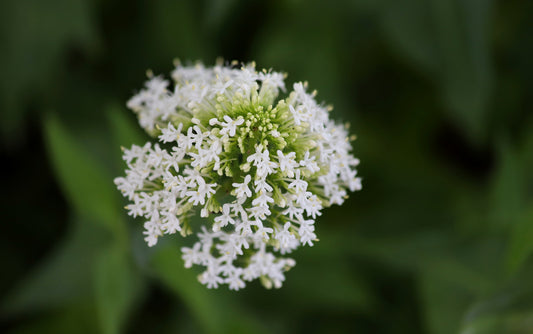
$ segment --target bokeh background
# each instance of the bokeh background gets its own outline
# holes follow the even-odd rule
[[[264,1],[214,0],[192,1],[154,0],[5,0],[0,3],[0,123],[2,184],[1,215],[0,333],[320,333],[533,333],[533,122],[533,1],[441,0]],[[129,219],[112,180],[123,173],[120,147],[148,141],[124,102],[142,86],[147,68],[168,75],[174,58],[213,64],[218,56],[228,60],[255,61],[259,67],[288,72],[288,83],[305,80],[318,92],[318,99],[334,105],[333,118],[351,123],[351,132],[358,135],[353,153],[360,158],[363,188],[340,207],[327,208],[316,224],[320,242],[293,253],[298,265],[289,272],[282,290],[266,290],[256,281],[240,292],[207,289],[196,281],[197,271],[184,269],[179,250],[182,241],[176,235],[150,249],[142,240],[140,220]]]

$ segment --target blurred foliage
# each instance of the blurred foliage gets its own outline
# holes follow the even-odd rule
[[[533,173],[533,115],[531,101],[533,90],[533,1],[427,0],[252,1],[224,0],[185,1],[9,0],[0,2],[0,61],[4,70],[0,86],[0,135],[4,176],[2,252],[3,268],[0,278],[0,332],[7,333],[417,333],[446,334],[533,333]],[[167,74],[175,57],[212,63],[218,55],[289,73],[289,82],[306,80],[319,91],[319,98],[335,105],[334,118],[352,123],[351,131],[358,135],[354,153],[362,160],[363,191],[352,195],[345,205],[326,210],[316,225],[321,242],[293,254],[298,263],[280,290],[266,290],[255,282],[242,291],[208,290],[197,282],[195,270],[185,269],[179,255],[182,238],[171,238],[149,249],[142,240],[141,221],[128,218],[111,179],[123,173],[120,147],[148,140],[123,104],[141,86],[146,69]]]

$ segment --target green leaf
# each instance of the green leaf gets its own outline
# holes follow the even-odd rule
[[[158,278],[184,301],[198,324],[203,329],[205,333],[223,333],[227,324],[220,311],[227,306],[221,303],[218,299],[214,290],[209,290],[198,282],[193,270],[184,268],[178,250],[167,247],[163,248],[161,247],[154,256],[153,261],[153,268]]]
[[[369,288],[369,284],[362,279],[350,266],[351,263],[345,259],[333,258],[322,256],[318,256],[313,259],[303,259],[302,254],[296,257],[298,265],[286,274],[287,280],[283,287],[287,291],[282,291],[287,297],[287,303],[293,303],[297,305],[299,309],[306,310],[304,309],[315,310],[325,308],[329,310],[351,310],[368,311],[373,309],[377,303]],[[320,286],[327,287],[327,289],[316,289]]]
[[[533,325],[533,267],[529,267],[519,273],[504,285],[496,292],[472,305],[464,317],[464,323],[460,332],[462,334],[494,334],[499,333],[522,334],[531,333],[531,329]]]
[[[215,29],[219,29],[223,23],[227,21],[227,18],[232,11],[234,11],[237,4],[239,3],[235,0],[209,0],[207,5],[205,6],[205,10],[204,17],[206,26],[213,30]]]
[[[527,191],[526,174],[518,151],[510,145],[508,141],[502,140],[497,147],[498,153],[498,166],[494,174],[492,187],[490,195],[491,204],[490,209],[491,216],[489,218],[497,227],[511,228],[524,210]]]
[[[117,104],[112,104],[106,108],[106,114],[112,137],[112,152],[114,152],[112,161],[113,161],[117,176],[124,174],[125,163],[122,159],[122,154],[121,147],[130,148],[133,144],[143,146],[148,141],[152,140],[142,129],[135,120],[133,113],[127,115],[126,111]]]
[[[54,170],[67,199],[76,210],[81,214],[92,218],[106,227],[118,238],[126,238],[124,223],[121,218],[121,209],[117,191],[114,186],[112,178],[108,176],[100,164],[77,143],[75,139],[54,115],[50,115],[45,119],[44,126],[45,139],[48,151]]]
[[[496,315],[491,317],[479,319],[468,324],[458,333],[462,334],[499,334],[503,333],[508,334],[530,334],[533,323],[533,311],[526,313],[503,315]]]
[[[332,233],[322,229],[320,236],[320,242],[314,247],[306,247],[293,256],[298,264],[285,274],[287,279],[284,283],[283,287],[278,293],[284,296],[287,304],[299,309],[309,311],[326,308],[331,311],[336,310],[340,311],[355,310],[367,312],[374,309],[378,303],[369,286],[370,285],[354,266],[353,260],[349,259],[340,245],[347,240],[337,232]],[[328,287],[318,289],[316,287]]]
[[[503,231],[509,233],[509,246],[507,252],[506,266],[509,273],[515,274],[533,250],[533,211],[530,204],[532,201],[531,194],[528,193],[528,177],[527,168],[524,162],[529,152],[519,147],[514,147],[506,140],[500,140],[498,147],[498,161],[499,163],[494,175],[489,198],[490,200],[489,221],[496,228],[498,232]]]
[[[128,117],[126,115],[126,111],[117,104],[113,104],[106,108],[106,114],[110,125],[117,149],[122,146],[129,147],[134,144],[143,146],[146,141],[151,140],[138,124],[138,123],[134,121],[134,116]]]
[[[507,261],[508,268],[511,273],[514,273],[523,265],[533,252],[533,208],[531,208],[527,211],[526,211],[517,219],[511,232]]]
[[[41,96],[51,92],[58,84],[59,72],[66,68],[65,63],[68,48],[73,46],[91,50],[96,44],[96,38],[91,20],[91,6],[88,0],[19,0],[15,1],[1,1],[0,6],[0,40],[5,52],[0,52],[0,62],[3,66],[5,77],[10,80],[0,80],[0,109],[2,109],[0,128],[1,134],[8,139],[13,140],[20,135],[22,126],[28,106],[28,102],[35,96]]]
[[[507,262],[510,273],[516,273],[523,265],[533,252],[533,177],[529,171],[533,168],[533,122],[526,126],[528,134],[519,150],[520,160],[515,157],[502,157],[502,164],[505,166],[510,164],[515,168],[508,168],[506,180],[514,186],[507,188],[507,195],[512,198],[507,200],[510,205],[507,212],[510,213],[513,208],[519,207],[518,212],[512,212],[512,217],[516,218],[512,227],[510,236]],[[512,206],[510,200],[520,201],[518,206],[516,202]]]
[[[446,275],[441,272],[433,272],[425,271],[419,277],[419,285],[422,304],[422,310],[424,317],[426,330],[425,333],[438,334],[443,334],[456,333],[460,327],[463,315],[472,301],[474,296],[455,283],[448,280]]]
[[[121,333],[129,313],[137,301],[141,291],[140,278],[137,273],[133,270],[132,265],[123,249],[115,245],[106,249],[100,253],[95,264],[95,281],[96,303],[100,322],[101,332],[105,334],[112,334]]]
[[[381,24],[387,36],[387,41],[398,51],[426,71],[435,73],[438,63],[438,57],[434,39],[434,31],[431,27],[431,17],[429,14],[429,5],[427,1],[409,0],[403,1],[384,1],[387,3],[381,7]]]
[[[501,264],[502,250],[501,242],[493,241],[482,242],[478,240],[470,245],[461,247],[456,244],[450,255],[442,254],[420,268],[418,277],[424,315],[428,332],[434,334],[457,333],[463,324],[465,316],[473,303],[491,293],[500,285],[504,278],[502,271],[497,264]]]
[[[56,308],[80,299],[86,299],[90,297],[92,273],[92,265],[95,255],[95,250],[102,245],[105,239],[104,231],[100,226],[81,219],[75,219],[71,225],[71,229],[67,235],[64,242],[42,263],[13,290],[5,298],[2,304],[2,314],[7,315],[14,315],[47,308]]]
[[[6,331],[9,334],[32,334],[36,333],[43,334],[90,334],[99,333],[96,318],[96,312],[94,303],[89,299],[68,306],[60,309],[49,312],[44,315],[30,318],[18,323],[16,327]]]
[[[146,19],[144,28],[142,32],[147,34],[145,45],[151,49],[150,54],[150,58],[159,60],[161,64],[170,64],[169,60],[178,56],[185,60],[203,59],[207,61],[210,57],[214,58],[212,50],[212,45],[200,29],[189,29],[197,24],[202,20],[201,13],[195,10],[195,3],[191,1],[181,1],[163,0],[152,3],[144,18]]]
[[[355,236],[347,234],[343,242],[351,245],[351,250],[354,254],[385,265],[394,269],[414,272],[424,265],[433,263],[434,259],[441,256],[447,252],[446,248],[451,245],[450,235],[444,231],[438,230],[428,230],[409,233],[390,235],[383,235],[380,237],[366,237],[359,235]]]
[[[178,249],[173,248],[168,245],[159,245],[152,259],[152,268],[157,278],[161,280],[178,298],[182,300],[194,318],[199,328],[206,333],[268,333],[263,325],[256,316],[238,302],[238,296],[240,292],[228,291],[226,287],[219,287],[219,289],[208,289],[203,285],[199,283],[195,273],[195,268],[185,268]]]
[[[433,76],[439,88],[441,96],[451,117],[473,142],[478,142],[486,135],[490,97],[493,79],[493,71],[490,62],[490,19],[492,11],[492,0],[486,0],[429,0],[408,0],[403,2],[387,1],[382,7],[382,25],[391,45],[416,66]]]

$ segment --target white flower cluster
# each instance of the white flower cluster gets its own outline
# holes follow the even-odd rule
[[[226,283],[231,290],[245,287],[245,282],[259,278],[266,287],[280,287],[285,278],[283,273],[295,264],[294,260],[275,255],[290,253],[301,245],[312,245],[316,238],[314,223],[322,208],[335,204],[342,204],[348,192],[361,189],[361,181],[355,169],[359,161],[350,154],[351,146],[345,126],[336,124],[328,118],[328,108],[316,103],[314,95],[306,92],[306,84],[296,83],[285,99],[277,99],[280,91],[285,92],[284,74],[270,71],[256,72],[254,63],[240,67],[219,65],[209,68],[199,65],[189,67],[178,64],[172,74],[174,87],[161,77],[151,77],[144,88],[128,102],[128,107],[136,113],[143,128],[160,141],[155,144],[150,143],[124,150],[124,159],[127,164],[126,176],[115,179],[116,185],[131,202],[127,207],[130,215],[145,217],[145,239],[152,247],[162,235],[180,232],[183,236],[196,233],[199,239],[192,248],[182,248],[185,266],[199,265],[206,268],[198,279],[210,289]]]

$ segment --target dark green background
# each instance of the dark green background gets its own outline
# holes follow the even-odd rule
[[[200,1],[9,0],[0,2],[0,117],[2,184],[1,217],[0,333],[318,333],[533,333],[533,144],[533,1],[449,0],[257,1],[218,0]],[[333,118],[352,123],[351,132],[358,136],[353,153],[361,159],[362,192],[354,193],[343,206],[327,209],[317,222],[318,244],[294,252],[296,263],[281,290],[266,290],[256,281],[242,291],[208,290],[196,281],[197,271],[184,269],[179,250],[182,240],[176,235],[150,249],[142,240],[142,221],[129,219],[111,179],[123,174],[120,147],[147,141],[124,102],[142,86],[147,68],[168,75],[175,57],[213,64],[218,55],[229,60],[256,61],[258,66],[288,72],[288,82],[308,80],[311,88],[319,90],[318,99],[334,105]]]

